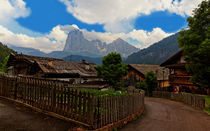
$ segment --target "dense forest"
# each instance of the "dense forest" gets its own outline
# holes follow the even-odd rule
[[[162,40],[156,43],[145,49],[143,49],[138,52],[134,53],[129,56],[128,57],[125,61],[125,63],[130,64],[147,64],[158,65],[165,61],[166,60],[180,50],[178,46],[177,37],[180,35],[177,33]]]
[[[3,45],[0,41],[0,71],[4,70],[2,68],[4,67],[1,67],[5,65],[5,59],[8,59],[9,54],[12,52],[14,53],[14,51],[6,46],[7,45]]]

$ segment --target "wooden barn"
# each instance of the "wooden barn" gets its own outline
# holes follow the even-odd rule
[[[68,62],[61,59],[50,58],[44,57],[40,57],[27,55],[19,54],[11,54],[7,64],[8,70],[8,74],[11,75],[19,75],[31,77],[48,78],[53,78],[65,80],[71,78],[80,78],[86,79],[91,78],[95,78],[97,77],[97,73],[94,67],[96,65],[92,63],[87,63],[86,61],[78,62]]]
[[[192,90],[193,89],[197,89],[197,86],[195,85],[191,82],[190,81],[191,76],[187,71],[185,67],[185,66],[187,63],[185,60],[186,57],[183,55],[183,51],[182,50],[177,53],[161,64],[161,66],[165,67],[169,69],[169,81],[170,85],[174,87],[174,89],[178,91],[182,88],[188,87]]]
[[[136,82],[140,82],[144,80],[145,78],[145,74],[150,71],[153,71],[157,76],[158,83],[158,87],[168,87],[169,85],[168,79],[169,71],[169,70],[159,66],[160,65],[152,65],[136,64],[129,64],[128,66],[129,70],[127,76],[124,78],[127,82],[128,80],[130,84],[135,85]]]

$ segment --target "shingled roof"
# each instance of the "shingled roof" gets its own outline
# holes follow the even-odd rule
[[[163,68],[165,71],[164,74],[164,80],[168,80],[169,79],[168,75],[169,77],[169,71],[166,67],[165,70],[164,68],[159,66],[160,65],[153,65],[137,64],[129,64],[130,67],[134,69],[140,73],[144,75],[146,75],[147,72],[152,71],[157,75],[157,79],[159,80],[163,80]]]
[[[20,54],[15,54],[17,55],[12,54],[11,57],[15,58],[16,60],[20,60],[20,59],[29,63],[33,64],[37,64],[40,68],[44,74],[78,74],[83,77],[93,77],[97,76],[97,73],[94,67],[96,65],[92,63],[88,63],[84,61],[82,62],[68,62],[61,59],[52,58],[44,57],[33,56]]]
[[[161,64],[159,65],[161,66],[165,66],[170,64],[174,64],[175,60],[181,57],[183,53],[183,50],[181,50],[179,51],[172,56]]]

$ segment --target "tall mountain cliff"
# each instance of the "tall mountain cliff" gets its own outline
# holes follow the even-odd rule
[[[130,55],[125,61],[125,63],[130,64],[155,64],[159,65],[160,64],[166,60],[180,50],[180,48],[178,46],[177,37],[180,35],[177,33],[162,40],[156,43],[155,43],[149,47],[145,49],[139,51]]]
[[[90,41],[84,38],[83,33],[80,31],[76,29],[70,32],[69,32],[64,49],[63,51],[67,52],[71,52],[73,54],[82,54],[87,53],[96,54],[102,56],[103,56],[111,52],[116,52],[120,53],[123,57],[126,57],[131,54],[140,50],[136,48],[125,41],[119,38],[111,43],[109,44],[102,42],[99,40],[94,40]]]

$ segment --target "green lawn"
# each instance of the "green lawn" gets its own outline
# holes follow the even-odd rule
[[[210,96],[204,96],[205,100],[205,106],[204,111],[208,112],[209,114],[210,112]]]

